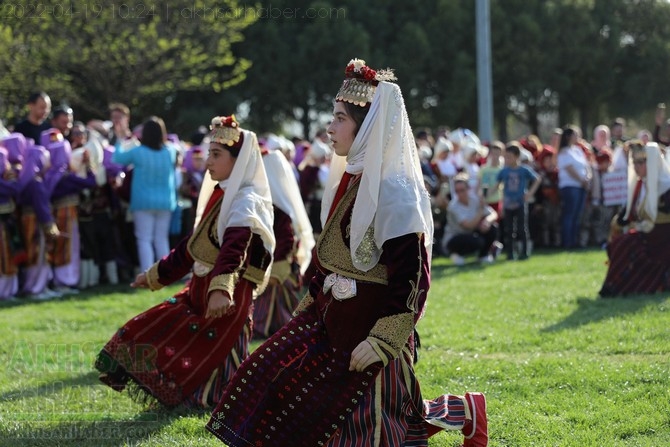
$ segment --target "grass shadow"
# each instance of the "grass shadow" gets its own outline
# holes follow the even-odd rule
[[[129,420],[79,420],[75,421],[15,423],[5,424],[0,430],[0,445],[40,447],[45,446],[78,446],[113,447],[117,446],[136,445],[141,441],[150,438],[177,419],[181,415],[144,412]]]
[[[579,327],[591,323],[607,319],[611,317],[637,313],[640,310],[652,304],[658,304],[669,298],[669,294],[667,292],[658,294],[644,295],[633,295],[622,297],[603,299],[604,298],[580,297],[576,299],[577,307],[573,312],[561,321],[541,329],[541,332],[556,332]]]
[[[79,291],[79,293],[66,295],[48,300],[36,300],[24,296],[20,296],[11,301],[0,301],[0,309],[29,305],[38,305],[57,302],[66,301],[86,300],[99,297],[104,295],[116,293],[129,294],[138,293],[136,290],[125,284],[121,284],[117,285],[101,285]]]
[[[24,387],[4,392],[0,396],[0,402],[7,402],[19,400],[24,400],[37,397],[47,399],[51,396],[60,392],[64,389],[70,388],[97,385],[100,384],[97,371],[90,371],[90,372],[76,376],[63,379],[59,379],[48,382],[44,382],[32,387]]]
[[[457,274],[476,270],[480,270],[490,266],[480,263],[477,259],[473,258],[474,259],[470,261],[461,266],[458,266],[450,262],[446,263],[435,263],[433,258],[433,263],[431,266],[431,277],[439,278],[445,275],[452,274]]]
[[[116,285],[110,285],[106,284],[84,289],[75,294],[68,294],[60,297],[42,301],[33,299],[26,297],[18,297],[14,300],[10,301],[4,301],[0,300],[0,310],[14,307],[30,305],[38,305],[57,302],[80,301],[85,301],[112,294],[134,295],[146,293],[146,289],[136,289],[125,283],[121,283]],[[176,286],[183,287],[186,283],[178,281],[167,287],[174,287]],[[171,297],[173,295],[168,293]]]
[[[107,387],[98,381],[98,373],[93,371],[78,376],[40,384],[33,387],[11,390],[0,395],[0,401],[26,408],[25,411],[0,412],[0,446],[93,446],[98,447],[136,445],[144,440],[152,437],[178,419],[185,417],[202,417],[210,414],[210,410],[181,407],[166,408],[157,404],[138,410],[133,406],[128,407],[124,401],[120,406],[99,396],[100,389],[107,391]],[[95,404],[91,407],[77,409],[77,399],[87,399]],[[87,387],[85,394],[89,396],[82,396],[77,387]],[[117,399],[129,399],[125,393],[120,393]],[[69,399],[73,399],[73,405],[63,405]],[[16,402],[27,401],[22,405]]]

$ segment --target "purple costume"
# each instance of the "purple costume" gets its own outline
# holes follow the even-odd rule
[[[8,151],[4,148],[0,146],[0,300],[11,299],[18,291],[18,268],[14,259],[14,250],[12,250],[13,240],[17,229],[14,215],[15,211],[15,204],[14,200],[18,192],[18,184],[15,179],[9,179],[6,173],[7,169],[11,169],[8,158]]]
[[[49,193],[42,178],[42,174],[48,163],[49,155],[46,149],[40,146],[32,146],[27,149],[24,159],[24,165],[18,180],[19,188],[18,202],[21,206],[21,226],[27,254],[27,264],[21,275],[22,293],[31,295],[43,293],[47,287],[48,282],[52,277],[51,271],[46,258],[46,241],[45,231],[55,225],[51,212],[49,200]]]

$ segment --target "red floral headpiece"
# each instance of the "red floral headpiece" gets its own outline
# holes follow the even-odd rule
[[[345,69],[345,79],[336,97],[336,101],[342,101],[351,103],[360,106],[365,106],[372,101],[378,83],[382,81],[395,81],[396,78],[391,69],[380,70],[378,71],[367,66],[364,60],[360,59],[352,59]]]
[[[240,140],[241,130],[237,121],[234,115],[229,116],[217,116],[212,119],[210,127],[210,141],[216,143],[232,147],[237,145]]]

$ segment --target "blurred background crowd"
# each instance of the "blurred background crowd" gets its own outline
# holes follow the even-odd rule
[[[76,112],[67,106],[52,107],[49,95],[39,91],[28,97],[26,118],[3,130],[0,139],[0,299],[13,299],[17,296],[45,300],[104,283],[128,282],[163,256],[192,229],[196,216],[197,199],[207,165],[207,130],[203,125],[188,135],[169,133],[160,117],[152,116],[131,128],[131,110],[122,103],[110,103],[108,120],[75,121]],[[557,127],[546,142],[533,133],[508,141],[481,141],[473,131],[463,128],[415,129],[415,139],[427,189],[432,196],[436,235],[435,256],[450,256],[455,265],[463,265],[467,256],[476,255],[480,262],[491,263],[503,252],[509,260],[526,260],[534,248],[571,249],[606,246],[611,220],[626,201],[628,128],[624,119],[618,118],[611,123],[597,125],[587,139],[576,126]],[[259,132],[262,150],[282,152],[291,166],[315,235],[321,233],[320,206],[332,154],[326,129],[318,127],[312,139]],[[670,139],[664,105],[659,103],[653,125],[636,133],[634,141],[657,141],[663,149]],[[131,160],[124,156],[126,148],[142,144],[166,155],[163,162],[142,166],[142,160]],[[157,194],[149,185],[158,179],[165,185]],[[516,190],[520,195],[516,203],[511,193]]]

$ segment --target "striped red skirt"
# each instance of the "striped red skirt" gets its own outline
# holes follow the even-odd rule
[[[300,284],[295,276],[291,276],[281,284],[268,285],[264,292],[254,300],[254,308],[253,321],[254,335],[259,337],[266,338],[273,334],[291,320],[293,311],[299,303],[300,288]]]
[[[601,297],[636,294],[650,294],[670,290],[670,224],[656,224],[650,233],[635,232],[627,233],[613,240],[608,246],[609,268],[603,285],[600,291]]]
[[[427,447],[429,436],[443,429],[460,430],[463,426],[465,416],[462,398],[445,395],[430,401],[422,399],[408,350],[384,367],[379,363],[375,363],[362,372],[349,372],[350,353],[333,348],[317,315],[308,308],[273,335],[244,361],[226,388],[206,428],[230,447],[268,447],[273,446],[311,447],[318,446],[341,447],[365,447],[373,445]]]

